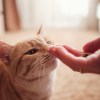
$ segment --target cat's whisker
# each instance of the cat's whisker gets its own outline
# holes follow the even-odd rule
[[[41,61],[42,64],[44,64],[52,59],[52,57],[48,55],[44,55],[42,60]]]
[[[39,61],[41,64],[45,58],[43,57],[41,57]]]
[[[42,64],[46,64],[44,63],[52,61],[55,59],[51,58],[53,59],[49,58],[48,59],[44,59],[44,61],[42,61]]]
[[[40,79],[41,75],[40,76],[40,71],[38,71],[39,73],[39,90],[41,90],[41,83]],[[40,68],[39,67],[39,69],[40,69]]]
[[[45,73],[45,64],[43,67],[43,76]]]
[[[34,65],[36,66],[31,69],[33,70],[40,64],[36,64],[38,65]]]
[[[33,65],[29,65],[33,67],[33,68],[30,68],[30,72],[29,70],[28,73],[24,76],[26,76],[32,72],[34,71],[34,69],[38,68],[39,64],[39,63],[36,62],[36,64],[34,64],[35,66],[34,68],[33,66]]]

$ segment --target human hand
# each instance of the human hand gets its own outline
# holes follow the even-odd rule
[[[98,38],[97,38],[85,44],[83,47],[84,52],[94,53],[95,52],[100,49],[100,37]]]
[[[72,70],[85,73],[96,73],[100,74],[100,53],[98,54],[94,52],[97,51],[99,48],[100,50],[100,38],[97,39],[92,41],[86,44],[83,48],[84,51],[89,53],[93,53],[87,57],[82,57],[83,53],[83,52],[77,50],[67,45],[59,46],[53,46],[49,47],[49,52],[57,57],[65,64],[69,66]]]

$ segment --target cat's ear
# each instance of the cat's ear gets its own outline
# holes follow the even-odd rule
[[[0,59],[3,59],[8,56],[10,51],[12,47],[11,45],[5,43],[0,41]]]
[[[44,35],[43,28],[43,26],[41,25],[37,33],[37,35]]]

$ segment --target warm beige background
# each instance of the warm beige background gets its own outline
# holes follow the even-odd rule
[[[20,18],[21,24],[21,25],[23,29],[27,28],[31,29],[30,28],[34,27],[34,26],[42,23],[44,25],[48,27],[59,27],[57,26],[63,27],[63,23],[64,25],[64,27],[68,28],[70,27],[66,26],[66,23],[69,23],[68,18],[67,20],[68,15],[64,15],[61,18],[59,17],[61,13],[55,12],[57,11],[55,10],[58,6],[57,7],[58,1],[56,0],[29,0],[31,1],[27,0],[16,0],[17,4],[17,6]],[[96,18],[98,4],[100,3],[100,0],[89,0],[89,4],[88,7],[89,11],[88,15],[84,17],[85,16],[79,17],[80,24],[77,26],[78,25],[74,23],[72,23],[76,25],[76,27],[74,25],[74,29],[75,28],[78,27],[76,28],[82,29],[81,28],[86,30],[87,29],[97,30],[98,28],[98,21],[97,16]],[[75,16],[71,16],[73,20],[72,21],[74,20]],[[62,1],[66,4],[65,0]],[[72,8],[75,7],[70,5]],[[63,7],[65,5],[62,5],[62,9]],[[78,23],[78,21],[76,18],[77,22]],[[73,26],[73,25],[71,26],[72,28]],[[77,0],[76,1],[78,4]],[[25,13],[24,11],[25,9]],[[63,11],[62,13],[63,15]],[[73,2],[72,3],[73,5]]]
[[[88,11],[89,9],[89,11],[87,16],[77,16],[77,18],[73,15],[71,19],[66,17],[70,16],[68,15],[62,15],[63,11],[62,13],[59,13],[60,11],[57,12],[55,9],[59,8],[57,2],[59,1],[55,0],[22,0],[0,0],[0,2],[3,1],[4,14],[5,15],[1,17],[3,17],[5,26],[5,30],[9,31],[13,31],[21,29],[32,29],[32,28],[41,24],[45,25],[47,27],[65,27],[69,29],[69,28],[73,28],[89,30],[90,29],[94,30],[98,30],[99,25],[98,23],[99,21],[96,16],[97,14],[97,9],[98,5],[100,2],[100,0],[89,0]],[[2,26],[1,19],[2,19],[0,16],[0,26]],[[67,3],[66,0],[64,0],[62,1],[66,4]],[[69,5],[73,8],[75,8],[75,6],[71,5],[73,6]],[[62,5],[62,9],[63,7],[65,5]],[[70,26],[71,22],[73,24]],[[75,2],[78,3],[78,1]],[[0,8],[1,10],[1,5]],[[73,5],[73,2],[72,3]],[[66,10],[65,11],[66,13]]]
[[[4,20],[3,7],[3,2],[2,1],[4,0],[0,0],[0,32],[1,34],[4,30]]]
[[[55,91],[53,95],[51,100],[100,100],[100,75],[90,74],[82,74],[75,72],[74,72],[66,66],[65,65],[61,63],[58,69],[56,82],[55,85]],[[46,30],[48,35],[53,39],[54,39],[57,44],[68,44],[80,50],[81,50],[83,44],[87,43],[86,42],[91,40],[95,38],[100,36],[100,33],[95,32],[91,31],[78,31],[56,30]],[[32,36],[32,34],[36,32],[36,30],[34,31],[24,31],[8,33],[8,34],[0,36],[0,40],[4,41],[11,44],[15,44],[16,42],[21,41],[27,38]],[[16,34],[13,34],[14,33]]]

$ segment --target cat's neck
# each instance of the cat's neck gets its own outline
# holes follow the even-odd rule
[[[38,79],[33,79],[33,81],[32,80],[26,80],[21,78],[18,78],[18,77],[15,78],[15,82],[18,86],[21,87],[22,89],[28,90],[28,91],[34,91],[35,90],[35,91],[38,91],[39,90],[39,92],[41,91],[39,89],[41,89],[42,90],[42,88],[45,88],[47,86],[51,85],[54,80],[54,76],[56,76],[54,75],[55,73],[54,71],[46,75],[39,78]],[[43,90],[44,90],[44,89]]]
[[[19,78],[16,77],[15,80],[15,82],[17,85],[21,90],[21,91],[32,92],[30,93],[34,92],[33,93],[35,92],[37,94],[42,95],[42,96],[46,94],[50,94],[50,92],[51,92],[53,88],[54,78],[55,74],[54,76],[55,72],[54,70],[52,73],[50,73],[47,75],[37,80],[29,81],[23,80]]]

